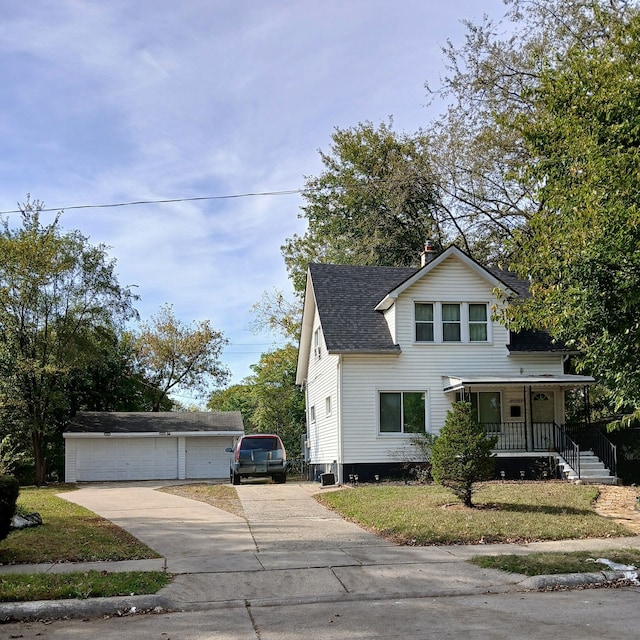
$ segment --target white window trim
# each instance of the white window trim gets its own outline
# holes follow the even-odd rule
[[[325,413],[326,417],[328,417],[332,415],[332,401],[331,396],[327,396],[325,399]]]
[[[477,301],[461,302],[452,300],[434,301],[413,299],[412,312],[413,339],[415,345],[432,345],[437,344],[450,346],[462,344],[485,345],[492,344],[493,341],[490,303],[485,301]],[[460,305],[460,325],[461,341],[443,341],[443,329],[442,304],[456,304]],[[417,319],[416,321],[415,304],[433,304],[433,309],[434,341],[425,341],[417,340],[416,331]],[[469,305],[485,305],[487,312],[487,318],[486,322],[487,332],[487,341],[470,341],[470,334]]]
[[[316,360],[321,358],[321,348],[320,327],[318,327],[314,330],[313,337],[313,353]]]
[[[309,409],[309,420],[312,424],[316,422],[316,418],[315,405],[312,405]]]
[[[488,303],[471,301],[472,302],[465,303],[467,316],[466,325],[470,343],[477,344],[486,344],[491,342],[491,323],[490,306]],[[485,340],[472,341],[470,338],[470,328],[472,324],[475,325],[479,325],[484,324],[486,327],[486,331],[487,339]],[[469,308],[472,305],[484,306],[486,312],[484,321],[471,321],[470,317]]]
[[[430,406],[430,392],[426,389],[408,388],[400,389],[396,389],[384,387],[380,387],[376,389],[376,419],[377,437],[385,439],[388,438],[410,438],[420,434],[412,433],[408,433],[403,431],[391,432],[382,432],[380,429],[380,397],[382,393],[425,393],[425,433],[431,433]]]
[[[433,344],[436,340],[436,331],[437,325],[436,318],[435,303],[431,302],[425,302],[417,300],[413,302],[413,323],[414,341],[418,343]],[[416,305],[431,305],[432,308],[433,320],[429,321],[423,321],[416,318]],[[417,340],[417,329],[419,324],[432,324],[433,340]]]
[[[466,328],[464,303],[443,301],[443,302],[438,303],[440,313],[439,324],[440,341],[445,344],[459,344],[465,342],[465,326]],[[444,326],[445,322],[452,325],[457,324],[460,326],[460,340],[444,341]],[[457,306],[459,309],[459,320],[453,321],[444,321],[442,313],[442,306],[447,305]],[[466,317],[468,321],[468,306],[466,312]],[[468,330],[466,330],[467,340],[468,342]]]

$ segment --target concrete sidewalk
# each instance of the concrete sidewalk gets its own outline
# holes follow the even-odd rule
[[[337,516],[314,501],[311,494],[322,490],[316,483],[267,484],[255,482],[236,486],[247,520],[203,503],[155,490],[164,483],[138,483],[127,485],[93,485],[62,495],[123,527],[164,557],[160,560],[58,565],[0,567],[0,572],[61,571],[153,569],[163,568],[176,575],[172,583],[155,596],[14,604],[0,604],[0,618],[43,617],[61,615],[79,616],[101,615],[112,610],[155,608],[189,610],[257,604],[429,597],[501,592],[618,579],[620,572],[603,571],[594,563],[594,574],[534,578],[482,569],[466,561],[473,555],[511,553],[524,554],[537,551],[599,550],[640,546],[640,537],[536,543],[525,545],[472,545],[416,547],[398,547]]]

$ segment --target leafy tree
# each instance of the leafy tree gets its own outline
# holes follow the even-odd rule
[[[164,305],[150,321],[143,324],[135,339],[135,347],[137,364],[144,377],[151,385],[151,410],[157,412],[170,391],[179,388],[185,388],[191,391],[204,392],[210,382],[222,387],[229,374],[227,369],[220,361],[221,352],[228,342],[221,332],[212,329],[208,320],[197,322],[187,325],[176,318],[171,305]]]
[[[444,114],[427,127],[433,168],[440,190],[441,206],[455,218],[467,249],[478,259],[486,263],[509,262],[518,249],[518,243],[504,243],[526,226],[541,204],[535,180],[525,180],[521,168],[533,161],[530,147],[524,143],[521,128],[514,125],[519,118],[527,119],[535,108],[534,89],[538,86],[545,70],[563,58],[568,49],[596,50],[610,38],[610,24],[624,24],[633,12],[633,3],[621,0],[504,0],[508,8],[502,22],[485,17],[479,25],[467,21],[466,39],[459,48],[450,42],[443,50],[446,62],[446,71],[439,87],[432,93],[433,99],[446,101],[448,106]]]
[[[288,239],[282,249],[286,265],[296,291],[303,292],[308,262],[319,261],[342,263],[402,266],[415,264],[427,238],[444,243],[444,234],[438,216],[438,194],[428,152],[429,140],[422,132],[411,135],[395,133],[391,123],[375,126],[369,121],[347,129],[335,128],[330,153],[319,152],[325,169],[318,177],[306,177],[301,217],[307,218],[308,229],[304,235]]]
[[[256,432],[275,433],[279,435],[290,455],[296,455],[300,448],[301,437],[306,431],[304,394],[295,383],[295,377],[297,362],[297,349],[291,344],[261,355],[259,363],[252,365],[253,375],[246,380],[251,386],[255,408],[252,419]]]
[[[264,292],[261,300],[253,305],[252,310],[255,317],[251,324],[251,328],[255,333],[268,332],[279,334],[286,338],[297,340],[299,336],[302,311],[302,305],[299,300],[292,302],[286,299],[284,293],[280,290],[275,289]]]
[[[56,436],[56,417],[61,411],[69,411],[72,404],[67,384],[73,373],[86,367],[97,352],[95,336],[101,328],[114,326],[135,315],[133,304],[135,297],[128,288],[119,286],[115,273],[115,261],[108,259],[104,245],[93,246],[77,231],[62,233],[59,224],[59,215],[47,226],[39,221],[43,203],[28,199],[21,207],[22,226],[13,230],[5,219],[0,234],[0,391],[0,409],[6,424],[11,425],[15,443],[21,436],[30,438],[33,454],[36,484],[44,483],[46,473],[46,450]]]
[[[471,404],[466,402],[455,402],[447,413],[444,424],[431,448],[431,474],[437,483],[452,490],[456,496],[468,507],[472,507],[472,496],[475,483],[489,479],[493,476],[495,461],[491,451],[497,441],[497,437],[487,439],[483,427],[478,423]]]
[[[78,411],[147,411],[153,402],[153,396],[159,392],[135,367],[136,357],[131,333],[117,331],[113,328],[103,326],[94,335],[95,350],[94,357],[82,367],[72,371],[67,383],[67,389],[71,402],[71,411],[73,415]],[[172,410],[173,402],[165,396],[161,402],[161,410]]]
[[[255,429],[253,416],[256,408],[256,404],[253,394],[253,386],[245,383],[230,386],[229,388],[215,390],[210,396],[207,405],[208,409],[214,411],[239,411],[242,415],[245,431],[247,433],[253,433]]]
[[[584,353],[579,365],[599,378],[609,388],[615,411],[626,410],[640,419],[640,210],[640,10],[625,23],[611,21],[608,39],[597,47],[572,46],[565,56],[542,74],[540,82],[531,94],[535,110],[526,118],[516,120],[532,158],[524,177],[538,185],[537,196],[542,205],[530,219],[529,229],[518,238],[522,250],[515,266],[520,274],[530,278],[532,296],[507,312],[513,327],[534,326],[547,328],[553,336]]]

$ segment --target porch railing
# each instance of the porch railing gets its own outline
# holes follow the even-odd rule
[[[497,436],[495,450],[500,451],[553,452],[559,453],[580,477],[580,447],[564,428],[552,422],[527,425],[523,422],[508,422],[506,423],[492,423],[484,424],[485,432],[488,437]]]
[[[553,422],[528,425],[522,422],[508,422],[504,423],[484,423],[485,432],[488,437],[497,436],[496,450],[507,451],[557,451],[560,444],[560,436],[557,425]]]
[[[528,441],[526,428],[524,423],[520,422],[509,422],[505,423],[484,423],[483,426],[487,437],[497,437],[496,450],[506,450],[515,451],[528,449],[527,443]]]

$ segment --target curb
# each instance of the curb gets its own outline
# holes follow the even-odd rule
[[[362,601],[372,600],[435,597],[434,593],[408,592],[404,594],[357,594],[334,596],[314,596],[294,598],[267,598],[263,599],[190,603],[176,603],[166,596],[154,595],[122,597],[94,598],[83,600],[59,600],[7,603],[0,604],[0,624],[32,620],[45,620],[71,618],[94,618],[106,616],[115,616],[136,615],[144,613],[166,613],[172,611],[206,610],[221,606],[227,608],[253,606],[278,606],[296,604],[311,604],[317,602],[334,602],[347,600]],[[453,590],[442,595],[447,597],[488,593],[495,594],[517,591],[547,590],[560,587],[572,588],[590,585],[596,587],[628,578],[628,572],[614,571],[533,576],[510,586]]]
[[[602,571],[598,572],[546,575],[534,576],[526,579],[517,585],[524,590],[539,590],[548,589],[556,587],[576,587],[588,585],[592,585],[597,586],[629,578],[628,572],[616,571]]]
[[[8,603],[0,603],[0,624],[20,621],[71,618],[114,616],[154,611],[163,612],[174,609],[172,602],[165,597],[156,595],[141,595],[139,596],[95,598],[90,598],[83,600],[74,599]]]

